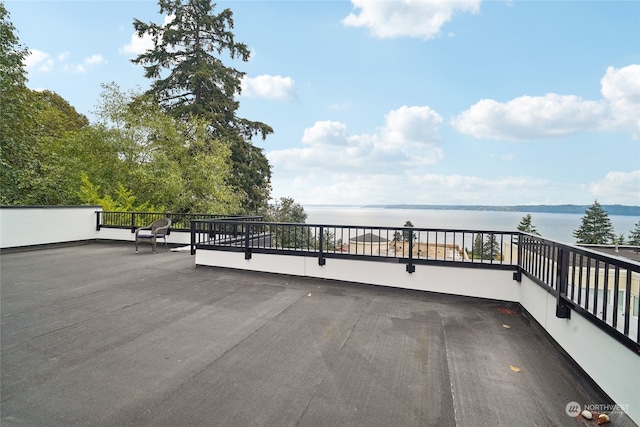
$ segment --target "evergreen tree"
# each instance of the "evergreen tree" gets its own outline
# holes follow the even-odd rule
[[[497,260],[501,259],[501,248],[499,243],[494,233],[490,233],[486,235],[486,240],[482,247],[483,259],[490,260],[492,259]]]
[[[322,238],[323,242],[323,250],[328,251],[334,251],[336,247],[340,245],[340,242],[336,242],[335,235],[330,229],[326,228],[328,229],[324,229]]]
[[[483,258],[484,247],[483,240],[483,234],[479,233],[475,235],[475,236],[472,248],[471,253],[473,259],[479,259]]]
[[[131,61],[145,67],[145,76],[154,80],[148,93],[154,96],[165,110],[173,116],[182,120],[195,116],[206,120],[210,125],[214,139],[222,139],[230,142],[232,173],[226,178],[244,197],[243,205],[247,212],[255,212],[267,206],[270,190],[271,168],[262,150],[249,142],[253,136],[260,135],[263,139],[274,130],[266,124],[238,117],[236,113],[239,106],[236,96],[241,92],[241,81],[244,73],[232,67],[225,66],[218,56],[226,51],[232,59],[248,61],[250,54],[248,47],[243,43],[236,42],[233,32],[234,23],[232,11],[228,8],[216,14],[211,0],[159,0],[160,13],[170,16],[170,21],[166,24],[144,23],[137,19],[133,23],[136,33],[141,37],[146,34],[152,37],[154,47]]]
[[[492,260],[498,260],[502,258],[501,247],[494,233],[489,233],[485,234],[479,233],[475,235],[471,251],[467,248],[466,250],[473,259]]]
[[[615,236],[612,225],[607,213],[596,200],[586,211],[582,218],[580,227],[574,231],[573,236],[577,239],[577,243],[586,244],[610,244],[615,240]]]
[[[532,223],[532,218],[531,214],[528,214],[522,218],[517,227],[518,231],[524,232],[535,235],[540,236],[536,228]]]
[[[403,230],[402,232],[403,240],[407,242],[411,240],[416,241],[417,239],[417,235],[414,231],[412,234],[409,230]],[[414,226],[411,221],[410,222],[409,220],[405,222],[404,227],[407,228],[413,228]]]
[[[627,244],[635,246],[640,246],[640,221],[638,221],[635,225],[635,229],[630,231],[628,241],[627,239]]]

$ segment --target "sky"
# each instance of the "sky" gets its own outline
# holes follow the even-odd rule
[[[233,60],[223,51],[222,61],[244,72],[238,116],[272,125],[275,133],[253,143],[263,148],[272,168],[272,198],[291,197],[301,204],[369,205],[373,204],[498,205],[563,204],[640,204],[640,1],[496,1],[464,0],[238,1],[217,2],[216,13],[229,7],[233,12],[235,41],[246,43],[252,54],[247,62]],[[56,92],[92,121],[103,83],[115,82],[123,89],[147,89],[151,82],[131,60],[150,47],[150,40],[138,38],[133,32],[133,19],[161,24],[165,19],[155,1],[54,1],[4,0],[21,43],[32,52],[26,60],[29,88]]]

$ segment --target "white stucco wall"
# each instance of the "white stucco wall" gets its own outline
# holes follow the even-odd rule
[[[615,402],[622,407],[635,422],[640,423],[640,357],[634,353],[579,314],[572,312],[570,319],[563,319],[555,317],[556,303],[556,298],[527,277],[523,275],[520,291],[520,303],[550,335]],[[582,405],[591,404],[602,404],[606,402],[577,402]]]
[[[128,241],[133,242],[135,235],[130,229],[124,229],[108,228],[102,227],[100,231],[97,232],[96,237],[98,239],[109,240]],[[190,245],[190,232],[181,232],[172,230],[166,238],[167,244]],[[164,242],[161,239],[160,242]]]
[[[84,207],[50,207],[0,207],[0,248],[11,248],[54,243],[69,242],[96,239],[96,211],[103,208],[94,206]]]
[[[0,207],[0,248],[4,249],[25,247],[46,244],[74,242],[100,239],[107,240],[134,241],[134,234],[128,229],[102,228],[97,232],[96,227],[96,211],[101,211],[102,207],[88,206],[59,207],[55,206],[22,206],[20,207]],[[172,231],[167,238],[167,244],[190,245],[190,232]]]
[[[414,273],[406,273],[406,264],[327,258],[325,266],[318,266],[318,258],[269,254],[252,254],[251,260],[245,260],[243,253],[222,251],[200,250],[196,254],[196,264],[293,275],[339,280],[435,292],[517,302],[520,294],[518,282],[512,280],[513,271],[472,268],[463,268],[417,265]]]

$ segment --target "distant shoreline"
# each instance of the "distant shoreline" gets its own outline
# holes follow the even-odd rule
[[[569,204],[559,205],[524,205],[502,206],[476,205],[422,205],[400,204],[392,205],[368,205],[352,206],[346,205],[342,206],[338,205],[308,205],[308,207],[324,207],[343,208],[353,207],[387,209],[413,209],[436,210],[456,210],[479,211],[517,212],[538,213],[582,214],[584,214],[591,205],[573,205]],[[603,209],[610,215],[631,216],[640,216],[640,206],[618,205],[602,205]]]

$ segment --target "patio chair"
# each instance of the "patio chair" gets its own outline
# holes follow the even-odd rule
[[[163,238],[165,245],[165,249],[168,251],[166,240],[166,235],[168,232],[172,221],[168,218],[163,218],[155,221],[150,225],[146,227],[137,228],[135,232],[135,243],[136,253],[138,253],[138,242],[142,240],[150,240],[151,242],[153,253],[156,253],[156,243],[158,238]],[[149,230],[148,232],[144,230]]]

